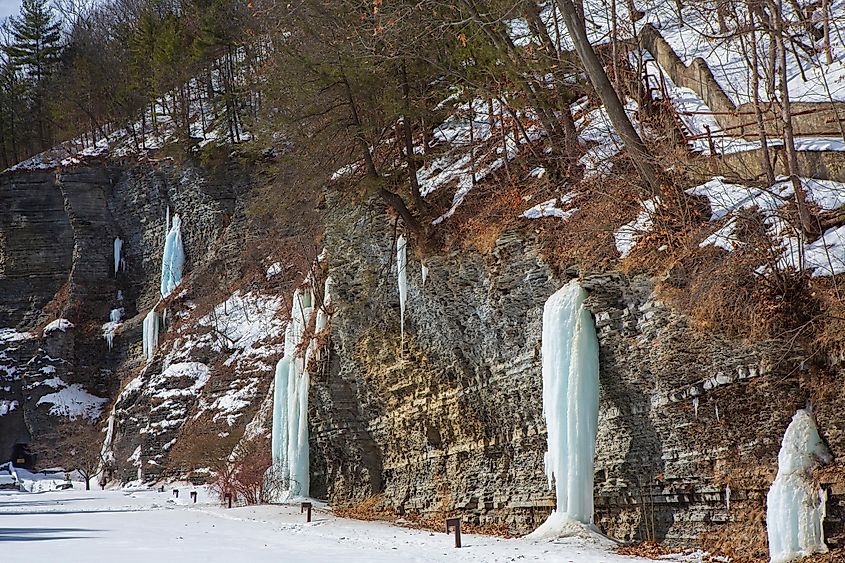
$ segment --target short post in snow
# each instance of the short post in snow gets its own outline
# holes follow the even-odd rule
[[[226,499],[228,503],[228,508],[232,508],[232,497],[231,493],[227,493],[226,495]]]
[[[159,490],[158,491],[158,492],[163,493],[165,492],[165,488],[164,486],[160,486]]]
[[[307,522],[311,523],[312,519],[312,503],[310,502],[302,502],[301,505],[301,514],[307,510]]]
[[[451,533],[451,532],[454,527],[455,541],[455,548],[461,548],[461,522],[460,518],[447,518],[445,521],[447,534]]]
[[[193,503],[196,503],[197,501],[197,492],[195,491],[191,491],[190,494],[191,500],[192,498]]]
[[[173,497],[174,495],[177,499],[179,496],[179,490],[177,489],[173,489]]]

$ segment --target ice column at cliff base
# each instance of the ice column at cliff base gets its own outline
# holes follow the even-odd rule
[[[593,479],[595,446],[597,434],[599,394],[599,351],[597,335],[591,314],[584,306],[587,294],[575,279],[550,297],[544,305],[542,343],[543,411],[547,426],[548,450],[545,457],[545,469],[549,484],[556,491],[556,508],[547,521],[529,536],[535,539],[584,533],[593,527]]]
[[[826,510],[826,493],[817,489],[812,477],[812,471],[820,462],[829,463],[832,457],[820,437],[811,413],[803,409],[797,411],[784,435],[778,457],[778,471],[767,497],[767,530],[771,563],[787,563],[817,553],[823,553],[828,551],[824,541],[823,522]]]
[[[295,290],[290,320],[285,335],[284,357],[277,363],[275,374],[271,454],[273,464],[267,475],[265,486],[270,502],[283,502],[291,498],[308,496],[310,492],[310,466],[308,415],[308,395],[310,383],[309,365],[317,352],[317,338],[311,338],[303,353],[301,349],[306,329],[315,313],[313,294],[310,288]],[[331,278],[326,280],[323,306],[316,311],[315,336],[327,330],[329,319],[326,309],[330,303]]]

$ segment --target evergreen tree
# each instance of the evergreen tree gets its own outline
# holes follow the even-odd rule
[[[61,51],[60,23],[56,19],[52,10],[46,0],[23,0],[19,18],[10,18],[12,42],[4,48],[11,64],[23,72],[28,82],[31,106],[36,120],[35,127],[41,150],[50,145],[49,126],[46,113],[45,94],[47,80],[60,59]]]
[[[61,53],[60,38],[60,30],[61,24],[55,18],[52,10],[46,0],[24,0],[21,9],[19,18],[11,18],[13,43],[6,48],[9,57],[16,66],[26,71],[31,79],[39,85],[47,78],[59,59]]]

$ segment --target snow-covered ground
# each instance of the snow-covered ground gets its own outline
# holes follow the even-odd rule
[[[37,494],[0,492],[0,538],[3,561],[34,561],[147,563],[151,561],[212,563],[237,561],[262,562],[423,562],[446,561],[474,562],[539,561],[577,563],[620,563],[646,560],[614,554],[580,540],[547,542],[518,539],[511,540],[464,534],[462,549],[454,549],[452,537],[445,534],[404,528],[380,522],[363,522],[338,518],[325,511],[315,511],[312,523],[308,524],[297,506],[270,505],[225,509],[212,502],[203,490],[199,492],[200,504],[191,504],[189,497],[190,488],[181,487],[179,500],[173,498],[170,486],[164,493],[147,490],[83,491],[77,483],[75,490]]]

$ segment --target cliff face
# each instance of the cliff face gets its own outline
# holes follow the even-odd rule
[[[478,524],[506,523],[513,532],[527,532],[542,522],[555,503],[544,476],[545,424],[542,416],[540,342],[543,303],[565,280],[551,272],[534,240],[513,234],[502,236],[488,253],[468,251],[419,259],[409,248],[407,309],[403,341],[401,334],[392,222],[375,210],[347,209],[328,222],[327,234],[333,290],[332,363],[319,381],[312,383],[312,483],[333,500],[353,502],[379,493],[389,509],[433,516],[456,511]],[[588,306],[595,318],[601,347],[601,398],[595,474],[596,524],[610,536],[622,539],[652,539],[678,545],[698,544],[710,533],[734,532],[763,539],[765,496],[775,472],[781,437],[795,410],[813,400],[821,431],[836,456],[842,453],[842,398],[818,391],[823,372],[804,361],[809,355],[789,339],[745,343],[691,328],[689,318],[660,301],[652,279],[611,272],[583,272],[582,283],[589,293]],[[843,492],[828,478],[828,537],[835,541],[843,532],[839,515]],[[684,278],[676,272],[663,282],[683,289]],[[423,263],[429,269],[424,282],[421,273]]]
[[[503,238],[489,255],[461,253],[425,258],[428,275],[423,284],[420,261],[409,254],[407,273],[409,284],[404,342],[401,335],[392,230],[385,217],[372,210],[358,216],[352,209],[327,227],[330,273],[333,280],[332,365],[325,379],[312,385],[314,471],[331,498],[360,500],[371,494],[383,493],[386,506],[399,512],[458,511],[475,516],[480,523],[507,521],[520,530],[528,530],[554,506],[542,469],[545,446],[539,362],[542,305],[559,283],[530,246],[517,236]]]
[[[0,176],[0,201],[6,211],[0,215],[0,323],[6,330],[4,360],[9,364],[0,393],[6,412],[0,419],[0,458],[9,459],[15,443],[37,443],[48,438],[60,419],[95,418],[119,389],[141,366],[141,318],[159,299],[158,283],[167,209],[188,216],[182,234],[189,260],[186,268],[199,270],[218,259],[233,236],[228,229],[238,215],[237,197],[245,195],[248,185],[242,178],[231,180],[190,165],[176,166],[165,163],[122,167],[100,162],[59,170],[8,173]],[[113,350],[109,348],[101,330],[112,309],[123,309],[122,322],[116,327]],[[123,265],[114,271],[114,239],[121,238]],[[53,330],[50,322],[62,317],[71,323]]]
[[[0,458],[9,457],[15,444],[44,439],[60,417],[102,414],[116,478],[149,480],[201,468],[214,448],[231,450],[245,432],[265,437],[273,366],[281,354],[291,277],[263,271],[251,278],[231,265],[262,233],[250,232],[244,213],[250,185],[241,173],[213,175],[196,166],[161,164],[126,167],[91,165],[55,173],[39,171],[0,176],[0,202],[9,212],[0,215],[0,321],[3,350],[0,363]],[[431,516],[457,512],[477,524],[505,524],[514,532],[527,532],[541,523],[555,504],[544,475],[545,427],[542,411],[540,345],[542,309],[547,298],[577,272],[556,273],[548,266],[539,243],[528,235],[509,232],[484,253],[471,250],[422,257],[410,243],[407,273],[409,287],[404,333],[400,327],[393,223],[379,205],[357,206],[329,193],[325,233],[333,308],[328,357],[311,380],[310,403],[312,495],[350,504],[377,494],[388,509]],[[622,539],[649,538],[676,544],[697,544],[711,532],[764,535],[765,493],[774,476],[780,439],[793,412],[812,400],[821,433],[837,460],[845,453],[845,403],[834,390],[838,366],[822,371],[791,338],[749,343],[694,329],[686,316],[661,301],[653,279],[614,272],[580,272],[601,345],[601,399],[595,475],[596,523],[609,535]],[[167,208],[183,215],[188,276],[176,295],[159,304],[158,282]],[[839,464],[821,478],[829,492],[827,536],[835,542],[844,532]],[[149,364],[141,355],[141,320],[154,306],[163,318],[161,349]],[[92,413],[54,410],[67,389],[87,393]],[[100,328],[117,306],[126,310],[110,351]],[[122,238],[125,267],[114,273],[113,240]],[[683,291],[684,276],[675,271],[661,282]],[[62,316],[75,326],[45,331],[43,326]]]

